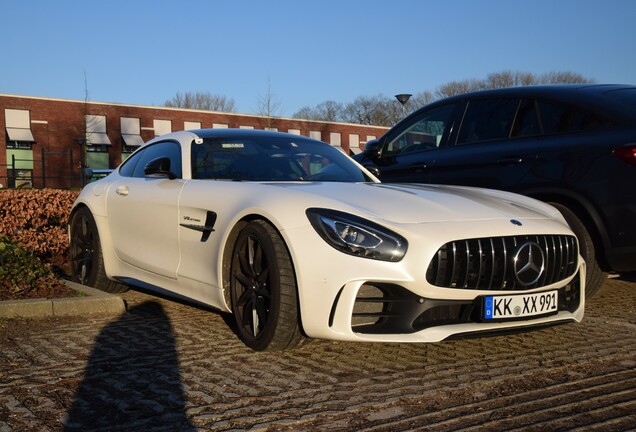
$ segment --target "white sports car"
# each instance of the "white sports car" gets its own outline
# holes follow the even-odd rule
[[[254,350],[275,350],[296,347],[305,336],[346,341],[433,342],[457,335],[484,333],[582,320],[584,308],[585,262],[580,258],[576,238],[556,208],[528,198],[504,192],[463,187],[381,184],[373,175],[336,148],[322,142],[295,135],[262,131],[213,129],[178,132],[162,136],[143,145],[110,175],[86,186],[73,206],[69,229],[73,277],[76,281],[113,293],[137,286],[200,302],[233,314],[241,340]]]

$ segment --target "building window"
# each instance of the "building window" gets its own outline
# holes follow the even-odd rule
[[[297,135],[301,135],[301,131],[298,129],[288,129],[288,133]]]
[[[354,148],[357,149],[360,147],[360,138],[358,134],[349,134],[349,148],[352,149]]]
[[[201,129],[201,122],[185,121],[184,124],[184,130],[194,130]]]
[[[330,132],[330,144],[335,146],[340,147],[341,145],[341,134],[339,133]]]
[[[158,136],[170,133],[172,132],[172,124],[171,120],[159,120],[155,119],[153,121],[155,136]]]
[[[226,124],[222,124],[214,123],[213,126],[213,128],[228,128],[228,125]]]
[[[309,135],[310,137],[311,138],[319,140],[322,140],[322,135],[320,131],[310,131]]]
[[[86,147],[86,151],[88,152],[99,153],[107,153],[108,151],[108,146],[106,145],[101,145],[91,144]]]
[[[252,126],[239,126],[240,129],[248,129],[252,130],[255,128]]]
[[[28,150],[32,149],[33,142],[21,141],[10,141],[7,139],[6,147],[9,149],[23,149]]]

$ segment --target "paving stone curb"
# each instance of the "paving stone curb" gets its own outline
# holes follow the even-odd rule
[[[122,298],[93,288],[69,281],[64,281],[68,287],[82,293],[82,296],[66,298],[17,300],[0,301],[0,318],[30,318],[71,316],[101,314],[116,315],[126,312],[126,307]]]

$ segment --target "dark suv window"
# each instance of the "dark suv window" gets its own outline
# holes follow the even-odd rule
[[[470,101],[466,110],[456,144],[466,144],[479,141],[508,138],[514,117],[519,103],[519,99],[506,99],[499,98],[495,99],[487,99]]]
[[[539,135],[542,133],[534,100],[525,99],[521,101],[516,117],[510,137],[526,137]]]
[[[456,104],[448,104],[441,107],[433,109],[427,112],[414,123],[410,124],[406,129],[402,131],[392,140],[387,144],[383,152],[383,156],[396,155],[438,148],[444,137],[448,135]]]
[[[580,108],[574,106],[556,102],[544,101],[538,101],[544,133],[549,134],[569,133],[597,129],[605,125],[605,120],[594,114],[587,112]]]

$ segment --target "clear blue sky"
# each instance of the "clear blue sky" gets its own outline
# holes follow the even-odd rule
[[[114,0],[102,1],[0,0],[0,93],[84,100],[86,74],[89,100],[159,106],[178,91],[206,91],[234,98],[240,113],[256,113],[258,96],[265,97],[269,80],[273,97],[280,103],[279,115],[290,116],[303,105],[313,106],[328,99],[348,103],[358,96],[388,95],[433,91],[440,85],[453,80],[484,78],[489,73],[507,70],[530,72],[572,71],[599,82],[636,84],[636,1],[630,0],[350,0],[212,1]]]

